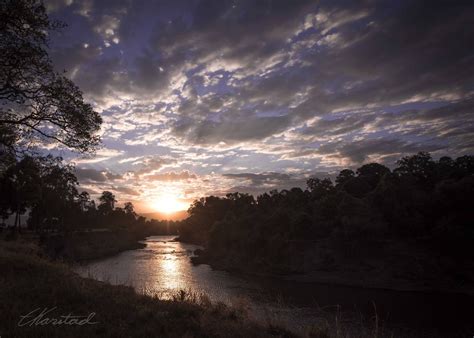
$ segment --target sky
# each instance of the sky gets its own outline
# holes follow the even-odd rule
[[[104,120],[101,132],[103,144],[94,157],[84,157],[58,148],[54,150],[77,166],[76,173],[82,188],[95,196],[105,189],[114,192],[120,201],[132,201],[141,212],[157,210],[162,205],[183,210],[196,198],[236,191],[257,194],[270,190],[304,186],[308,176],[334,176],[337,171],[375,161],[393,167],[399,157],[429,150],[435,158],[446,155],[454,157],[474,153],[474,3],[470,1],[239,1],[51,0],[45,2],[50,17],[66,22],[68,27],[51,35],[50,51],[56,69],[63,72],[77,84]]]

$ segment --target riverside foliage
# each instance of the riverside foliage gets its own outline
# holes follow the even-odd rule
[[[421,152],[415,155],[404,157],[398,161],[394,171],[378,163],[365,164],[356,170],[347,169],[341,170],[333,183],[330,178],[310,178],[307,182],[307,189],[274,190],[255,197],[247,194],[233,193],[223,197],[209,196],[195,201],[189,209],[190,217],[180,223],[180,240],[204,244],[206,249],[204,256],[229,267],[264,269],[283,272],[333,268],[337,262],[369,257],[387,260],[388,250],[409,253],[408,245],[427,250],[429,256],[441,259],[445,257],[472,262],[474,241],[473,212],[470,198],[474,191],[474,156],[464,156],[454,159],[443,157],[436,161],[429,153]],[[393,250],[388,247],[398,247]]]

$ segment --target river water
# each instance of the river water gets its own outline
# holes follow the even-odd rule
[[[375,318],[375,308],[379,324],[391,328],[412,328],[418,331],[450,332],[459,329],[465,333],[470,333],[474,319],[474,297],[456,294],[412,292],[396,291],[289,281],[272,278],[264,278],[233,274],[223,271],[212,270],[208,265],[195,266],[190,262],[190,258],[199,246],[173,241],[173,236],[151,236],[146,239],[147,246],[142,249],[126,251],[118,255],[77,267],[76,270],[80,275],[115,284],[123,284],[132,286],[139,292],[169,297],[179,290],[190,290],[207,294],[211,300],[247,306],[251,314],[258,319],[271,320],[285,323],[292,328],[299,328],[338,318],[353,323],[356,318],[360,318],[360,323],[373,322]]]

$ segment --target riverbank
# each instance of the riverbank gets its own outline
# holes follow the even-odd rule
[[[80,277],[71,271],[68,266],[47,260],[44,253],[35,243],[18,240],[9,242],[0,241],[0,270],[2,274],[0,281],[0,312],[2,316],[0,323],[0,336],[5,337],[84,337],[88,336],[113,337],[147,337],[151,336],[174,337],[265,337],[276,336],[293,337],[292,333],[274,325],[260,325],[248,319],[244,309],[231,308],[219,303],[213,304],[204,296],[181,291],[171,301],[137,294],[132,288],[123,286],[113,286],[102,282]],[[81,316],[82,326],[77,318],[74,322],[71,316]],[[43,311],[43,317],[35,319]],[[23,317],[30,313],[31,317]]]
[[[464,261],[454,260],[448,257],[436,257],[433,253],[418,247],[415,243],[411,245],[384,241],[383,252],[366,254],[359,253],[350,257],[343,255],[337,250],[324,243],[313,247],[295,250],[290,256],[293,260],[289,262],[283,260],[275,264],[267,264],[255,258],[229,254],[211,252],[210,250],[196,250],[195,256],[190,259],[195,264],[209,264],[213,269],[226,271],[234,273],[274,278],[307,283],[316,283],[402,291],[456,293],[474,295],[474,266],[471,261]]]

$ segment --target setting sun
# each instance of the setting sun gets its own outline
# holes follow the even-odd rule
[[[152,203],[152,206],[156,211],[169,214],[172,213],[179,211],[185,210],[189,207],[188,206],[187,204],[181,201],[180,201],[178,197],[173,195],[165,195],[157,197]]]

